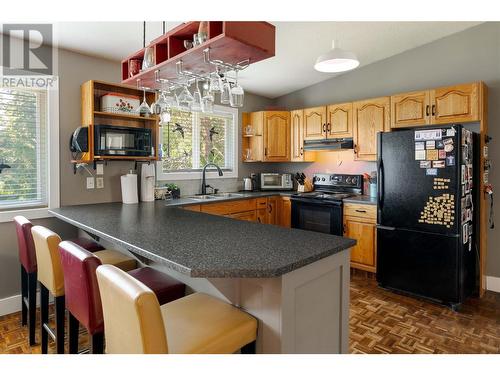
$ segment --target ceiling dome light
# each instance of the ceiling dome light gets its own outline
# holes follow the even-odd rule
[[[322,72],[333,73],[343,72],[348,71],[354,69],[360,65],[359,61],[354,53],[339,48],[335,48],[335,40],[332,43],[332,49],[328,52],[318,57],[314,66],[315,70]]]

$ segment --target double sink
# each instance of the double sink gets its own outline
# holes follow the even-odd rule
[[[221,199],[236,198],[245,196],[243,194],[235,193],[218,193],[216,194],[205,194],[189,196],[187,198],[195,200],[205,201],[206,200],[214,200]]]

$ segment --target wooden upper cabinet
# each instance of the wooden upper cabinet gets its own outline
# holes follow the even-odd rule
[[[303,147],[304,135],[304,121],[303,110],[295,110],[290,112],[291,132],[291,161],[304,161],[304,151]]]
[[[355,160],[366,160],[375,161],[377,156],[377,132],[390,131],[390,97],[382,97],[355,102],[353,104],[353,131]]]
[[[290,161],[290,113],[286,111],[265,111],[263,119],[264,157],[264,161]]]
[[[431,98],[432,106],[431,111],[432,119],[432,123],[437,124],[478,121],[480,120],[479,105],[479,83],[473,83],[471,84],[463,84],[447,87],[439,88],[431,91]]]
[[[304,140],[316,140],[325,138],[327,118],[326,107],[322,106],[318,107],[304,109]]]
[[[332,104],[327,107],[327,125],[326,129],[328,138],[348,138],[352,137],[352,103],[345,103],[343,104]]]
[[[418,92],[407,93],[391,96],[391,128],[400,128],[431,124],[431,114],[430,91],[420,91]]]

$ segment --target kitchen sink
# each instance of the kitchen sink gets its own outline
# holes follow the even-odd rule
[[[217,197],[213,195],[194,195],[196,196],[192,196],[186,197],[190,199],[201,200],[213,200],[217,199]]]
[[[218,193],[213,195],[216,197],[221,198],[229,198],[242,197],[243,195],[244,194],[234,193]]]

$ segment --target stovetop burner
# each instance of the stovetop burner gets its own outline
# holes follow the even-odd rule
[[[341,200],[352,196],[356,194],[344,193],[332,193],[316,191],[315,192],[301,193],[294,194],[293,196],[322,200]]]
[[[346,198],[357,195],[363,195],[363,176],[361,175],[322,174],[315,174],[313,180],[315,191],[306,193],[297,193],[292,196],[299,198],[313,199],[317,201],[323,200],[326,201],[341,201]]]

